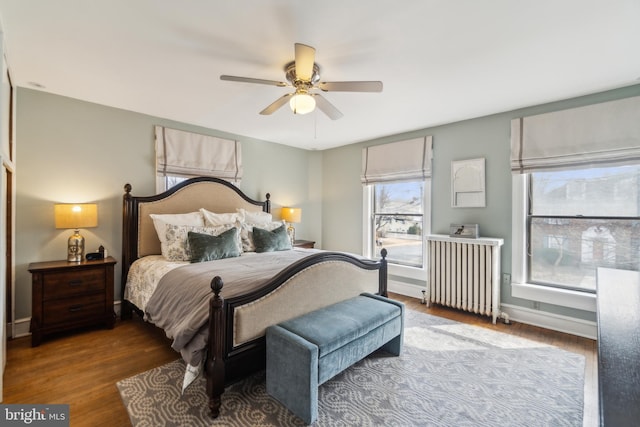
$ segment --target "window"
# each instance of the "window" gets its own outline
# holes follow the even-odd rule
[[[158,192],[164,191],[189,178],[203,176],[215,177],[226,180],[236,185],[240,183],[242,176],[242,166],[241,147],[239,142],[211,136],[157,126],[155,130],[156,138],[155,142],[156,156],[156,187]]]
[[[388,252],[388,261],[403,266],[423,268],[424,262],[424,241],[422,237],[424,228],[424,181],[411,181],[413,182],[385,183],[372,185],[373,197],[371,221],[371,252],[376,258],[380,257],[380,249],[385,248]]]
[[[640,166],[615,166],[613,167],[547,172],[534,172],[529,175],[529,198],[527,218],[527,231],[528,283],[546,285],[582,291],[596,292],[596,268],[601,267],[636,270],[640,270]]]
[[[596,311],[595,272],[598,267],[637,268],[638,250],[638,166],[640,162],[640,97],[637,96],[513,119],[511,123],[511,168],[513,173],[512,202],[512,273],[511,296],[587,311]]]
[[[190,178],[185,177],[174,176],[170,175],[160,176],[159,179],[160,184],[159,192],[165,191],[182,182]]]
[[[381,249],[386,248],[390,274],[420,280],[424,278],[426,259],[423,237],[430,229],[428,202],[430,198],[430,187],[432,148],[432,136],[427,136],[363,148],[361,180],[364,188],[363,213],[363,255],[373,258],[379,258]]]

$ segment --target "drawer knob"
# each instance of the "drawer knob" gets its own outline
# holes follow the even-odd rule
[[[78,305],[74,305],[70,307],[69,308],[69,312],[77,312],[82,310],[84,306],[85,305],[79,304]]]
[[[80,279],[69,280],[69,285],[73,287],[82,285],[83,281]]]

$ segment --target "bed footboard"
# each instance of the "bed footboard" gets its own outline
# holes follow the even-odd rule
[[[344,253],[328,252],[317,253],[294,263],[253,293],[225,300],[221,294],[224,282],[218,275],[211,281],[210,318],[206,366],[207,391],[212,418],[219,417],[222,396],[225,385],[242,378],[265,367],[266,359],[266,343],[264,332],[268,326],[281,322],[366,292],[387,296],[387,252],[384,248],[381,252],[382,259],[378,261],[363,260]]]

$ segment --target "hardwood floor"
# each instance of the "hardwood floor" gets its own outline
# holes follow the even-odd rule
[[[29,337],[8,341],[7,362],[4,377],[4,403],[65,404],[70,404],[70,426],[114,427],[131,425],[115,385],[117,381],[179,358],[179,354],[172,350],[169,342],[162,331],[134,316],[133,320],[123,322],[118,320],[113,330],[103,329],[89,329],[70,334],[48,337],[39,347],[31,347],[31,341]]]
[[[4,403],[70,404],[70,426],[113,427],[131,425],[115,385],[117,381],[177,359],[179,355],[170,348],[170,343],[163,332],[134,316],[133,320],[122,322],[118,320],[113,330],[99,329],[90,329],[49,337],[40,346],[32,348],[29,336],[8,341],[7,362],[4,377]],[[493,325],[489,318],[436,306],[428,308],[417,300],[392,293],[391,297],[404,302],[408,309],[416,310],[462,322],[492,329],[556,346],[572,352],[584,355],[586,361],[585,378],[585,426],[597,426],[597,350],[596,341],[518,323]]]

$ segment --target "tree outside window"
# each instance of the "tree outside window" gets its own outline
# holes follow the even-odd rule
[[[424,181],[412,181],[408,182],[374,184],[374,195],[372,221],[373,237],[373,253],[379,258],[382,247],[388,250],[388,262],[406,266],[423,268],[423,254],[424,248],[422,234],[424,228],[423,217],[423,209]]]

